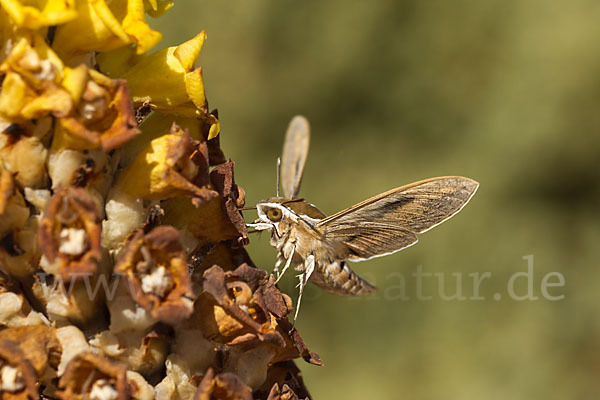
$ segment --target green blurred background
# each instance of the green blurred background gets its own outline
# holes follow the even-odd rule
[[[289,119],[296,114],[305,114],[312,123],[312,140],[301,194],[329,214],[385,190],[431,176],[457,174],[472,177],[482,184],[474,199],[457,217],[421,237],[420,244],[392,256],[353,265],[354,269],[381,289],[374,297],[362,299],[336,297],[309,286],[297,326],[308,344],[326,363],[321,368],[299,362],[308,387],[315,399],[597,399],[600,392],[600,271],[598,267],[600,231],[600,2],[588,0],[559,1],[545,0],[377,0],[357,2],[337,0],[178,0],[170,13],[151,23],[166,35],[161,46],[178,44],[205,28],[209,36],[200,58],[210,105],[218,108],[222,127],[222,148],[236,163],[236,180],[246,191],[249,206],[275,192],[275,164]],[[473,296],[471,273],[492,273],[481,285],[480,293],[486,300],[445,301],[438,295],[438,280],[426,277],[424,293],[434,297],[429,301],[416,300],[414,273],[420,265],[425,272],[445,273],[446,294],[456,293],[453,273],[463,273],[463,295]],[[507,283],[513,274],[527,269],[526,255],[534,255],[534,301],[516,301],[507,296]],[[253,236],[249,250],[258,266],[271,270],[276,257],[265,236]],[[566,286],[551,288],[549,294],[566,296],[557,302],[544,299],[539,289],[543,276],[550,272],[562,272]],[[290,272],[281,287],[295,299],[295,278]],[[398,299],[398,273],[405,276],[408,300]],[[516,290],[520,295],[528,289],[524,278],[519,278]]]

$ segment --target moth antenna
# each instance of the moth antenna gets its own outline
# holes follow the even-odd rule
[[[280,181],[280,175],[281,163],[281,159],[279,156],[277,159],[276,178],[276,196],[279,197]]]
[[[257,208],[256,206],[252,207],[248,207],[238,208],[238,211],[253,210]]]

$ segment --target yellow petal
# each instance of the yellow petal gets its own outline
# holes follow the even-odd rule
[[[157,52],[143,58],[122,77],[128,81],[134,103],[139,105],[146,101],[150,102],[153,109],[168,113],[186,116],[198,116],[206,112],[205,106],[206,100],[204,94],[204,89],[200,70],[192,70],[207,35],[203,31],[192,39],[176,47],[171,47]]]
[[[87,69],[83,64],[78,67],[73,69],[69,68],[65,68],[64,73],[64,78],[62,82],[62,85],[71,95],[74,103],[78,103],[82,94],[85,89],[88,77]]]
[[[187,71],[191,71],[199,55],[205,40],[206,40],[206,35],[205,31],[202,31],[192,39],[176,47],[173,54],[179,61],[182,67]]]
[[[185,75],[185,81],[186,91],[190,99],[197,109],[204,111],[208,111],[203,82],[202,77],[202,72],[200,67],[195,70]]]
[[[144,5],[143,0],[79,0],[78,5],[79,18],[58,27],[55,37],[54,46],[59,54],[68,59],[73,58],[75,55],[91,51],[110,51],[131,44],[136,44],[138,54],[144,53],[153,47],[162,37],[160,33],[150,28],[145,22]]]
[[[134,45],[130,45],[110,51],[98,53],[96,57],[96,61],[101,71],[105,74],[113,78],[120,78],[136,64],[140,61],[142,57],[136,54],[136,49]]]
[[[219,121],[214,118],[215,122],[213,123],[212,124],[209,131],[208,140],[214,139],[219,134],[220,130],[220,125]],[[211,117],[215,117],[211,114],[210,115]]]
[[[174,1],[170,0],[144,0],[145,9],[146,13],[152,17],[157,18],[161,16],[174,6]]]
[[[139,63],[132,68],[122,77],[128,81],[128,83],[134,103],[139,105],[146,101],[150,101],[154,109],[169,111],[187,106],[189,113],[194,114],[194,107],[186,91],[185,80],[185,71],[177,59],[172,54],[175,48],[169,48],[156,52],[151,55],[146,57]]]
[[[15,73],[9,72],[4,79],[0,93],[0,114],[10,118],[15,118],[19,116],[21,110],[25,105],[27,100],[26,99],[27,86],[25,82],[21,77],[21,76]]]
[[[128,34],[134,37],[137,44],[136,51],[137,55],[145,53],[156,45],[162,38],[162,34],[159,32],[151,29],[145,22],[145,13],[143,0],[129,0],[128,5],[128,12],[123,21],[123,29]]]
[[[28,1],[18,0],[0,0],[0,4],[10,16],[17,26],[35,30],[47,26],[63,24],[77,17],[77,13],[75,5],[75,0],[49,0],[45,1],[39,0]]]
[[[122,27],[120,22],[115,16],[106,1],[102,0],[91,0],[90,3],[92,10],[96,12],[97,17],[105,24],[105,28],[112,32],[116,36],[126,43],[130,40]],[[113,8],[117,11],[126,5],[121,1],[117,1],[113,3]]]
[[[23,108],[21,112],[22,116],[27,119],[39,119],[51,113],[60,118],[66,116],[70,111],[72,107],[72,102],[69,93],[59,87],[50,89],[41,95],[36,97]]]

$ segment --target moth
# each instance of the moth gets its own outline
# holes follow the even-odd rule
[[[278,281],[293,263],[299,273],[299,292],[294,321],[297,317],[304,288],[309,281],[330,293],[345,296],[360,296],[367,295],[374,291],[375,287],[357,275],[348,264],[394,253],[415,244],[418,240],[417,236],[445,221],[460,211],[475,193],[479,185],[475,180],[458,176],[446,176],[427,179],[386,191],[334,214],[327,216],[315,206],[297,197],[309,148],[310,130],[308,121],[303,116],[297,116],[292,119],[286,133],[281,160],[278,164],[277,196],[259,202],[256,207],[259,218],[248,226],[258,231],[270,230],[270,244],[278,250],[277,262],[274,270]],[[279,196],[280,176],[284,197]],[[278,268],[283,264],[281,273]]]

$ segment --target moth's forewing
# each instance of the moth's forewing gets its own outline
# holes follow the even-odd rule
[[[281,180],[284,196],[289,199],[295,199],[299,191],[302,175],[309,148],[310,134],[310,129],[308,121],[304,116],[295,116],[291,121],[288,127],[283,148],[281,163]]]
[[[320,221],[317,226],[323,233],[324,239],[334,245],[339,246],[347,259],[358,261],[396,252],[417,242],[416,234],[423,233],[454,215],[464,207],[478,188],[478,183],[468,178],[453,176],[427,179],[394,189],[373,197]]]

